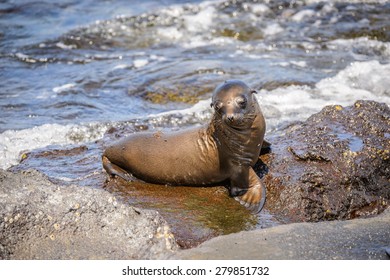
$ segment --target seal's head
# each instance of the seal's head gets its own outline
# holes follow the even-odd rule
[[[244,82],[236,80],[230,80],[224,82],[215,89],[212,99],[211,107],[213,107],[217,115],[220,116],[222,121],[227,125],[233,128],[245,128],[250,127],[253,117],[254,96],[255,91],[249,88]]]

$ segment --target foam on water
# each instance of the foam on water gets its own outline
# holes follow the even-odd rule
[[[205,1],[196,5],[189,4],[185,7],[196,10],[196,12],[187,12],[182,5],[172,5],[171,7],[163,9],[159,11],[160,14],[176,18],[181,24],[170,27],[164,26],[157,29],[157,33],[161,38],[168,39],[177,43],[186,48],[194,48],[213,45],[220,45],[232,41],[227,38],[214,38],[210,33],[215,27],[215,19],[220,15],[216,9],[216,5],[222,1]]]
[[[270,12],[270,8],[267,5],[263,4],[257,4],[247,3],[249,4],[244,4],[244,8],[247,9],[248,9],[252,12],[258,15],[264,14],[268,12]]]
[[[68,83],[70,84],[66,84],[61,86],[55,87],[53,88],[53,92],[58,93],[59,93],[66,90],[70,89],[76,86],[76,84],[72,83]]]
[[[157,31],[157,32],[160,37],[176,40],[180,39],[184,36],[182,32],[180,31],[175,27],[165,27],[163,28],[159,28]]]
[[[390,42],[384,42],[375,40],[365,37],[359,37],[361,38],[349,39],[338,39],[331,41],[327,44],[327,48],[334,50],[342,49],[349,50],[356,60],[365,55],[370,55],[379,56],[385,59],[390,59]]]
[[[190,15],[186,16],[183,17],[185,22],[186,30],[194,33],[203,31],[209,29],[213,22],[213,19],[216,13],[215,7],[207,5],[205,8],[198,13],[194,15]]]
[[[363,99],[369,99],[376,100],[390,104],[390,81],[388,77],[390,77],[390,64],[381,64],[377,61],[370,61],[368,62],[354,62],[344,70],[339,72],[335,77],[330,78],[320,81],[316,86],[319,91],[319,95],[325,98],[334,99],[342,103],[346,103],[352,100]]]
[[[311,115],[318,112],[326,105],[338,105],[347,106],[351,105],[357,100],[367,99],[390,104],[390,73],[390,64],[381,64],[376,61],[370,61],[366,62],[355,62],[343,70],[333,77],[324,79],[314,85],[314,87],[304,86],[290,86],[269,91],[265,90],[260,90],[259,95],[259,101],[264,108],[264,112],[266,117],[269,130],[278,130],[285,124],[306,119]]]
[[[46,124],[27,129],[19,130],[8,130],[0,134],[0,168],[6,169],[14,165],[18,164],[23,153],[51,145],[65,145],[88,142],[102,138],[104,133],[108,129],[108,124],[96,124],[75,125]]]
[[[272,23],[268,25],[263,30],[263,32],[265,36],[272,36],[284,31],[284,29],[277,23]]]
[[[149,62],[149,60],[147,59],[137,59],[133,61],[133,64],[135,68],[140,68],[148,64]]]
[[[76,49],[77,47],[78,46],[71,44],[73,45],[67,45],[62,42],[58,42],[57,44],[56,42],[56,46],[62,49],[67,50]]]
[[[306,18],[309,18],[314,16],[316,12],[310,9],[307,9],[305,10],[300,11],[293,15],[291,19],[294,21],[299,22]]]
[[[71,125],[46,124],[41,126],[17,131],[11,129],[0,134],[0,168],[5,169],[9,168],[9,167],[18,163],[20,159],[20,155],[23,151],[27,151],[53,144],[57,144],[61,145],[70,143],[71,141],[65,136],[71,127]]]
[[[341,0],[331,0],[327,2],[333,3],[344,2],[346,2],[351,4],[354,3],[371,3],[382,4],[388,2],[388,0],[347,0],[349,1]],[[324,2],[323,0],[306,0],[304,1],[308,4],[312,4],[315,3]]]
[[[177,110],[173,110],[156,114],[150,114],[147,119],[159,119],[171,116],[191,117],[201,123],[205,121],[211,117],[212,111],[210,106],[211,102],[211,97],[210,99],[202,100],[197,103],[191,107],[189,108],[181,109]],[[194,121],[188,121],[188,117],[187,122],[191,123]]]

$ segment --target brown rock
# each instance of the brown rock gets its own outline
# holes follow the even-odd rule
[[[272,138],[272,153],[260,156],[262,160],[268,167],[268,173],[263,179],[267,187],[267,207],[272,212],[282,214],[293,222],[347,219],[378,214],[388,207],[390,200],[390,112],[389,107],[385,104],[372,101],[357,101],[354,105],[344,108],[338,105],[325,107],[322,111],[310,117],[304,122],[290,127],[284,135]]]

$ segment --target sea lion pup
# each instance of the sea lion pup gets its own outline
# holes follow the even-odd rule
[[[136,133],[114,143],[105,150],[102,159],[104,169],[112,176],[117,175],[126,180],[131,180],[129,173],[146,182],[161,184],[197,186],[227,182],[230,195],[255,213],[259,213],[265,204],[266,189],[252,168],[257,161],[262,145],[266,126],[264,118],[254,93],[243,81],[231,80],[223,83],[216,88],[213,94],[211,106],[215,109],[210,124],[203,126],[172,133],[152,132]]]

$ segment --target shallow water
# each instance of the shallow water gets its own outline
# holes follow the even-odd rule
[[[274,216],[269,214],[267,210],[263,211],[260,216],[253,215],[237,202],[228,196],[227,191],[224,187],[177,187],[134,182],[130,183],[119,180],[115,180],[106,184],[105,189],[114,193],[123,200],[137,207],[153,209],[157,209],[164,217],[170,225],[178,243],[183,248],[190,248],[200,244],[200,243],[218,235],[234,233],[244,230],[250,230],[260,226],[265,227],[274,226],[281,223]]]
[[[282,133],[293,122],[302,120],[329,104],[351,105],[356,99],[370,99],[390,104],[390,2],[346,1],[182,1],[178,0],[140,1],[113,0],[109,1],[6,1],[0,2],[0,168],[24,169],[36,167],[56,182],[75,183],[87,187],[104,187],[105,178],[100,165],[101,151],[115,133],[125,135],[146,129],[177,129],[206,122],[211,114],[209,99],[215,86],[227,79],[241,79],[258,91],[258,98],[267,121],[267,135]],[[229,226],[211,229],[200,222],[198,241],[210,235],[229,232]],[[257,219],[257,225],[242,223],[242,229],[279,224],[272,216]],[[119,187],[111,190],[130,203],[138,205],[142,199],[135,201]],[[339,135],[343,138],[349,138],[354,149],[359,149],[360,140],[348,135]],[[216,225],[219,218],[208,218]]]

